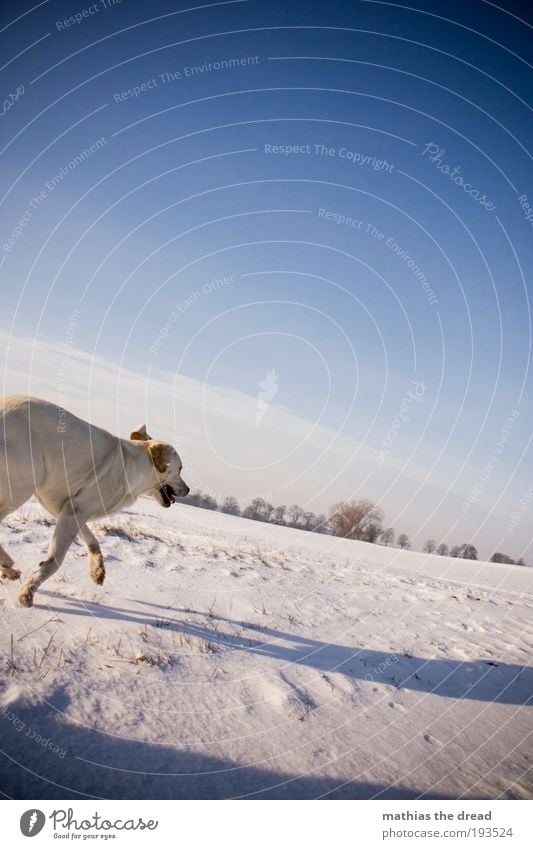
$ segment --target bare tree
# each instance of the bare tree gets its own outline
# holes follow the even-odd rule
[[[450,553],[450,557],[457,558],[461,557],[461,546],[455,546],[451,547]]]
[[[329,533],[330,531],[328,520],[325,514],[321,514],[315,517],[315,524],[312,530],[318,533]]]
[[[437,554],[441,555],[442,556],[448,556],[449,550],[448,545],[445,543],[441,543],[437,548]]]
[[[388,528],[383,530],[380,537],[382,544],[386,546],[393,545],[395,540],[395,533],[393,527]]]
[[[287,509],[285,505],[281,505],[276,507],[275,507],[273,515],[273,521],[278,524],[284,524],[284,519]]]
[[[408,537],[405,533],[401,533],[397,538],[397,542],[401,549],[411,549],[411,544]]]
[[[272,517],[274,513],[275,509],[274,505],[269,502],[265,501],[263,506],[261,518],[265,521],[268,522],[272,521]]]
[[[437,548],[437,544],[435,540],[433,539],[428,539],[425,543],[423,547],[423,551],[428,553],[430,554],[434,552]]]
[[[376,543],[381,535],[381,525],[376,522],[370,522],[367,527],[362,538],[365,542]]]
[[[474,545],[464,543],[461,547],[461,552],[459,556],[464,559],[474,560],[478,560],[478,554],[477,550]]]
[[[362,499],[358,501],[339,502],[331,508],[329,520],[334,533],[338,536],[371,542],[375,542],[381,531],[381,524],[383,516],[381,509],[367,499]]]
[[[303,526],[305,530],[312,530],[316,523],[316,517],[314,513],[310,511],[306,511],[302,517],[303,521]]]
[[[246,507],[242,514],[246,518],[257,520],[261,520],[263,518],[265,505],[267,504],[263,498],[257,497]]]
[[[240,511],[239,504],[237,500],[234,496],[227,496],[224,500],[220,509],[223,512],[232,515],[239,515]]]
[[[509,564],[509,565],[514,564],[514,560],[507,555],[503,553],[499,552],[495,552],[490,558],[490,562]]]
[[[288,513],[290,517],[290,521],[293,526],[296,527],[300,526],[302,520],[304,515],[304,510],[300,506],[295,504],[288,509]]]

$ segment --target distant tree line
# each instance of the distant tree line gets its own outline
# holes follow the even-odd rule
[[[522,557],[515,561],[507,555],[503,553],[499,552],[495,552],[490,558],[490,562],[500,563],[512,565],[516,565],[525,566],[527,565]]]
[[[444,542],[438,545],[434,539],[428,539],[423,547],[423,551],[431,554],[434,553],[444,556],[474,560],[478,560],[478,553],[476,548],[472,544],[464,543],[459,546],[453,546],[450,550]],[[489,562],[502,563],[504,564],[526,566],[527,565],[522,557],[515,561],[507,555],[501,552],[495,552],[491,557]]]
[[[468,542],[461,545],[455,545],[450,549],[446,543],[437,544],[434,539],[429,539],[424,544],[422,551],[430,554],[435,553],[442,556],[449,556],[453,558],[459,558],[473,560],[478,560],[478,553],[476,547]]]
[[[317,515],[311,511],[307,511],[295,504],[290,506],[283,505],[275,506],[261,497],[254,498],[247,507],[240,511],[237,500],[232,496],[228,496],[223,502],[220,508],[222,512],[230,513],[234,515],[240,515],[244,518],[302,529],[322,533],[332,533],[325,513]]]
[[[184,503],[258,521],[266,522],[318,533],[326,534],[390,546],[396,544],[403,549],[411,549],[411,544],[406,533],[400,533],[396,539],[394,528],[383,527],[383,511],[367,499],[337,503],[330,508],[329,515],[319,514],[306,510],[297,504],[276,506],[261,497],[256,497],[242,510],[236,497],[230,495],[224,498],[220,505],[213,496],[197,491],[180,500]]]
[[[379,507],[367,499],[338,502],[331,507],[328,515],[308,511],[296,504],[290,506],[282,505],[276,506],[261,497],[256,497],[242,510],[236,497],[230,495],[224,498],[220,506],[213,496],[197,491],[180,500],[184,503],[258,521],[276,524],[317,533],[327,534],[387,546],[397,546],[406,551],[412,547],[408,536],[403,532],[396,537],[393,527],[384,527],[384,513]],[[433,539],[427,539],[422,549],[425,553],[471,560],[478,560],[478,551],[472,543],[450,546],[443,542],[439,544]],[[499,551],[491,556],[491,562],[515,564],[514,560]],[[526,565],[522,557],[515,565]]]
[[[188,495],[180,500],[180,502],[188,504],[192,506],[199,507],[206,509],[214,510],[218,510],[218,504],[216,499],[208,494],[197,491]]]

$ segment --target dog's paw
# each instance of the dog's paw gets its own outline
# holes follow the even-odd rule
[[[2,566],[0,569],[0,577],[5,578],[9,580],[17,580],[20,576],[20,570],[10,567],[6,566]]]
[[[105,578],[105,570],[103,558],[101,554],[96,556],[90,564],[89,569],[89,574],[92,580],[98,585],[103,585]]]
[[[29,608],[33,606],[33,601],[35,590],[30,587],[24,587],[19,594],[18,600],[21,606]]]
[[[102,567],[98,567],[94,569],[91,569],[90,574],[91,579],[98,585],[103,585],[105,578],[105,571]]]

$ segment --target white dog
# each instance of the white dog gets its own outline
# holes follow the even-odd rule
[[[35,494],[39,501],[57,520],[47,557],[22,588],[19,597],[20,604],[31,607],[36,589],[58,569],[78,533],[88,547],[89,575],[98,584],[102,584],[105,577],[104,562],[98,542],[86,523],[131,505],[142,494],[153,496],[163,507],[170,507],[176,498],[187,496],[189,488],[181,477],[182,462],[172,445],[150,439],[144,425],[132,433],[130,439],[121,439],[80,419],[54,404],[38,399],[19,396],[0,396],[0,521]],[[17,579],[20,575],[12,559],[0,544],[0,577]]]

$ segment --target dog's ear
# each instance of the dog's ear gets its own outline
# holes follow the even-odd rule
[[[163,473],[167,471],[170,461],[170,447],[165,443],[154,441],[152,441],[147,447],[153,463],[156,469],[159,473]]]
[[[150,440],[151,438],[147,433],[146,425],[143,424],[131,433],[130,438],[131,440],[146,441]]]

